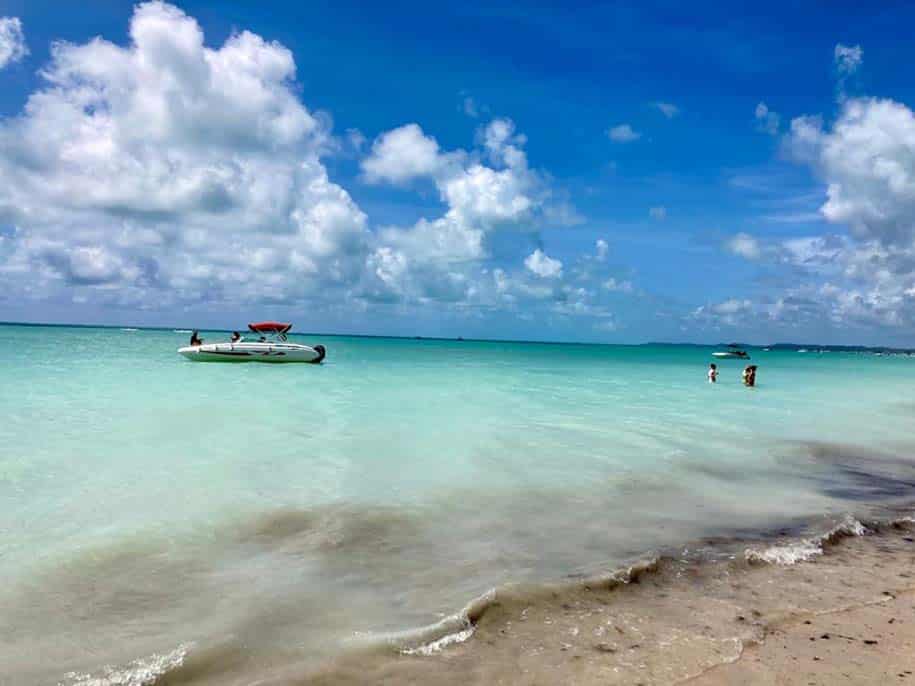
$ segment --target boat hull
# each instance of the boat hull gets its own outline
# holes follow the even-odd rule
[[[744,355],[728,352],[713,352],[711,356],[721,359],[750,359],[750,356],[746,354],[742,354]]]
[[[218,362],[231,363],[254,362],[277,363],[319,363],[324,359],[326,352],[323,346],[319,345],[313,347],[304,345],[288,343],[253,343],[244,342],[240,343],[218,343],[181,347],[177,352],[189,360],[197,362]]]

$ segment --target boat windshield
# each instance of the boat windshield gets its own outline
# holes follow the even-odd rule
[[[248,343],[255,342],[287,342],[287,334],[280,332],[256,332],[241,336],[236,342],[244,342]]]

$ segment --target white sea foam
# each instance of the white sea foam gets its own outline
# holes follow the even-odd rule
[[[846,516],[843,521],[821,536],[769,547],[763,550],[746,549],[745,557],[748,562],[790,566],[801,562],[808,561],[824,553],[824,546],[846,537],[867,535],[868,530],[862,523],[850,516]]]
[[[59,682],[58,686],[150,686],[155,683],[166,673],[181,666],[191,648],[191,644],[182,644],[173,650],[167,653],[152,655],[148,657],[135,660],[124,666],[118,667],[105,667],[99,674],[67,674],[65,681]]]
[[[475,627],[467,621],[465,628],[459,631],[445,635],[438,639],[414,648],[407,648],[400,650],[403,655],[418,655],[429,656],[439,652],[449,646],[465,642],[472,637],[475,631]]]
[[[747,561],[788,566],[809,560],[823,554],[823,549],[819,543],[808,540],[793,544],[773,546],[761,551],[749,549],[744,553]]]

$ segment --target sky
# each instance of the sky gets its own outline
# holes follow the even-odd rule
[[[597,342],[724,341],[915,345],[915,85],[910,76],[914,6],[903,3],[566,3],[561,7],[541,3],[153,2],[0,0],[0,321],[236,328],[256,319],[287,319],[306,332]]]

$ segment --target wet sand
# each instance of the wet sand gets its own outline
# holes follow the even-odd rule
[[[689,684],[707,686],[730,684],[878,684],[915,682],[915,527],[910,520],[870,527],[864,536],[846,535],[845,530],[822,539],[822,555],[810,550],[810,542],[785,542],[786,547],[756,544],[756,552],[775,551],[769,558],[787,561],[785,551],[812,558],[792,564],[766,563],[732,543],[728,552],[700,562],[688,555],[652,561],[619,576],[537,588],[509,587],[467,609],[468,632],[408,654],[389,646],[383,650],[352,652],[331,665],[289,667],[280,673],[262,674],[259,684],[583,684]]]

